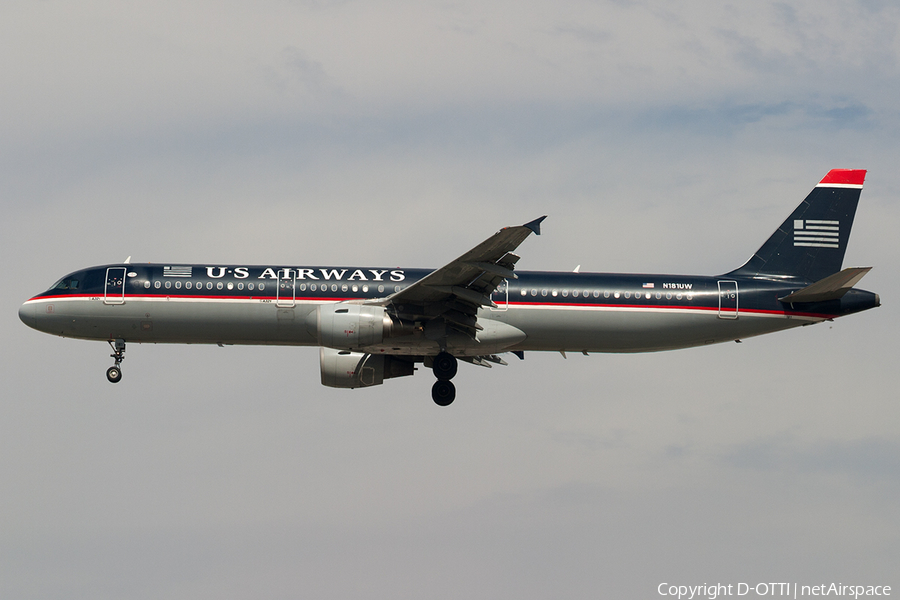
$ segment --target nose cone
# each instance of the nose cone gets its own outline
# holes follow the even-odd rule
[[[35,328],[36,323],[35,314],[35,304],[25,303],[18,310],[19,317],[21,321],[30,327]]]

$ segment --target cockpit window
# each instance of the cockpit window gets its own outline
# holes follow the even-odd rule
[[[71,277],[66,277],[55,284],[51,289],[68,290],[74,290],[78,289],[79,284],[79,280],[75,278]]]

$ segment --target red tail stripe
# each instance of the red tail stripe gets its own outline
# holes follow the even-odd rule
[[[833,169],[821,180],[820,184],[836,184],[859,185],[863,185],[867,170],[851,169]]]

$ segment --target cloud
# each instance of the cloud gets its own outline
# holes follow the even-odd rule
[[[870,437],[862,439],[843,439],[803,443],[791,436],[782,435],[763,440],[756,440],[736,445],[722,458],[725,462],[738,468],[765,471],[778,471],[792,476],[816,474],[839,475],[858,484],[895,486],[900,474],[900,443],[895,439],[880,437]]]

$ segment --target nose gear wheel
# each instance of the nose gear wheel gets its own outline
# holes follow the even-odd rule
[[[107,370],[106,375],[108,380],[112,383],[118,383],[122,377],[122,373],[120,368],[116,366],[112,366]]]

